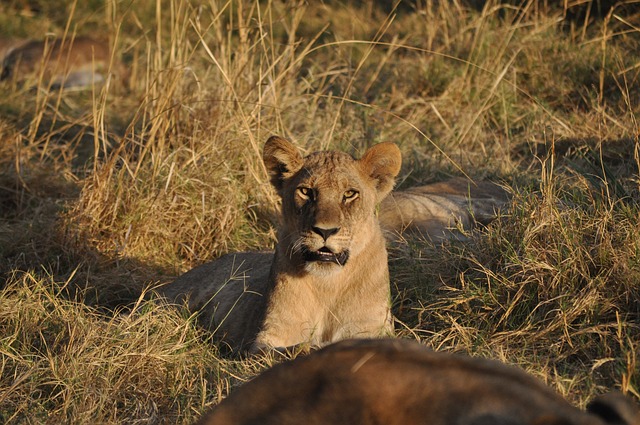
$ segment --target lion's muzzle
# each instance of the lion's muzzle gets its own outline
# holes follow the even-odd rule
[[[302,252],[304,260],[307,262],[315,262],[334,263],[340,266],[344,266],[349,258],[349,251],[345,250],[338,253],[335,253],[325,246],[317,250],[311,250],[305,247]]]

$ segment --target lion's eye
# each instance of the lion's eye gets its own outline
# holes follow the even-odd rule
[[[297,188],[297,191],[300,197],[301,197],[304,199],[308,199],[312,197],[313,193],[311,188],[302,186]]]
[[[359,193],[355,190],[352,189],[345,191],[343,195],[345,201],[353,200],[353,199],[357,198],[357,197]]]

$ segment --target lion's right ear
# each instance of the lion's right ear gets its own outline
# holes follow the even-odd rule
[[[278,136],[271,136],[265,144],[263,151],[263,161],[270,176],[270,181],[279,193],[282,187],[285,180],[291,177],[301,169],[304,163],[303,158],[298,149],[290,142]]]

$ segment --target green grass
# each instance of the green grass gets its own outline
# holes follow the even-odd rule
[[[41,12],[19,12],[18,1],[0,7],[1,36],[38,38],[67,31],[110,40],[131,77],[78,93],[40,92],[0,83],[0,368],[0,420],[10,423],[190,423],[234,387],[274,363],[274,359],[229,360],[220,357],[215,346],[188,315],[153,301],[150,289],[197,265],[230,251],[270,248],[274,243],[278,201],[260,159],[262,143],[273,133],[289,138],[306,151],[335,147],[357,155],[379,141],[395,141],[404,153],[399,187],[438,181],[461,173],[502,182],[513,192],[513,202],[490,227],[469,233],[469,241],[434,246],[417,238],[389,248],[398,336],[417,339],[436,349],[492,357],[520,365],[581,406],[594,394],[617,388],[640,398],[637,336],[640,332],[640,165],[638,83],[640,66],[640,16],[623,7],[590,22],[568,20],[560,9],[537,7],[534,1],[517,8],[489,1],[483,11],[465,7],[462,2],[436,2],[391,14],[352,2],[184,2],[173,0],[71,2],[51,10],[49,2],[35,1]]]

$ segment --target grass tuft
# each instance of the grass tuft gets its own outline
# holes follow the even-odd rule
[[[220,388],[209,388],[206,383],[224,376],[224,369],[211,345],[193,323],[173,310],[152,301],[140,301],[130,310],[107,315],[83,303],[68,299],[68,282],[56,282],[51,275],[32,272],[15,274],[6,284],[0,295],[0,326],[3,330],[3,337],[0,345],[3,359],[1,376],[3,390],[0,399],[0,414],[5,422],[80,423],[96,422],[103,423],[129,422],[144,423],[168,422],[185,423],[202,409],[205,397],[219,394]]]

